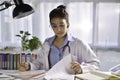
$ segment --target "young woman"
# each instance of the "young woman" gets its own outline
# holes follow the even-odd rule
[[[45,41],[42,47],[38,56],[37,60],[31,63],[24,63],[20,64],[19,70],[23,71],[27,70],[36,69],[42,69],[49,70],[51,68],[64,57],[69,54],[71,54],[76,57],[77,60],[72,62],[71,65],[71,69],[73,69],[75,73],[81,73],[96,69],[100,68],[99,67],[99,61],[96,55],[87,44],[83,43],[84,42],[80,40],[69,35],[68,31],[69,27],[69,23],[68,14],[66,10],[66,6],[62,5],[59,6],[51,11],[49,15],[50,21],[51,26],[55,34],[54,36],[47,39]]]

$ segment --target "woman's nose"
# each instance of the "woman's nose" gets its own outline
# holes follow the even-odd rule
[[[60,31],[61,31],[61,27],[57,27],[57,30]]]

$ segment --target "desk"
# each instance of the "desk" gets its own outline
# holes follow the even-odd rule
[[[34,70],[22,72],[17,70],[0,70],[0,74],[6,74],[3,76],[7,75],[6,76],[5,78],[0,78],[2,80],[19,80],[17,79],[22,80],[44,80],[45,75],[46,71],[44,70]],[[120,77],[113,75],[109,72],[97,71],[93,71],[88,73],[82,74],[80,74],[74,75],[75,77],[74,80],[84,80],[84,79],[87,80],[107,80],[105,79],[114,80],[120,80]],[[59,75],[61,74],[57,75],[55,72],[53,77],[52,77],[53,80],[65,80],[67,79],[63,79],[64,76],[68,76],[69,77],[73,76],[73,75],[68,75],[70,76],[66,75]],[[55,76],[60,76],[60,78],[59,79],[54,77],[57,77]],[[69,80],[73,80],[74,79],[69,78]],[[56,78],[54,79],[53,78]]]
[[[8,78],[7,76],[7,79],[5,78],[3,79],[2,77],[2,80],[42,80],[46,80],[44,79],[45,77],[45,72],[47,71],[41,70],[33,70],[29,71],[21,72],[17,70],[0,70],[0,73],[5,74],[9,76],[9,79]],[[70,78],[70,77],[74,75],[65,75],[67,74],[61,75],[61,73],[59,74],[54,73],[53,75],[55,75],[51,78],[53,79],[46,79],[48,80],[75,80]],[[67,76],[67,79],[64,79],[64,75],[65,76]],[[57,76],[61,76],[58,78],[54,78]],[[12,78],[13,79],[11,79],[11,78]],[[68,78],[69,78],[70,79],[68,79]],[[66,78],[66,77],[65,77],[65,78]]]

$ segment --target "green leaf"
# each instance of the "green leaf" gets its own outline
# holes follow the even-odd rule
[[[37,36],[34,36],[30,39],[28,39],[28,36],[31,35],[28,31],[22,31],[21,29],[20,34],[16,35],[16,36],[21,38],[22,42],[21,40],[22,44],[22,49],[24,50],[28,50],[33,51],[35,49],[39,49],[37,48],[41,47],[41,45],[42,45],[40,40],[39,39],[39,38],[35,37]]]
[[[20,34],[23,34],[24,32],[25,31],[20,31]]]
[[[21,35],[16,35],[17,37],[21,37]]]
[[[34,49],[38,49],[41,45],[41,42],[37,37],[33,36],[33,38],[29,40],[29,47],[32,52]]]
[[[32,35],[27,31],[26,30],[25,35]]]

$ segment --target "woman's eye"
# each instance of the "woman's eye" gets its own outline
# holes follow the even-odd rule
[[[58,25],[52,25],[51,24],[52,28],[62,27],[66,26],[64,24],[60,24]]]
[[[52,25],[53,28],[56,28],[58,26]]]
[[[58,25],[61,27],[64,27],[63,23],[62,25]]]

